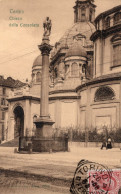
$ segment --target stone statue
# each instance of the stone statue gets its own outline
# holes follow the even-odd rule
[[[43,22],[44,32],[43,36],[50,36],[51,32],[51,30],[52,24],[50,19],[48,18],[50,17],[46,17],[46,20]]]

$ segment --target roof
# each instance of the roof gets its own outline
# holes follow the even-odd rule
[[[8,87],[13,88],[21,87],[27,84],[25,83],[24,83],[18,80],[14,80],[13,78],[9,77],[6,79],[3,78],[3,76],[0,76],[0,86]]]
[[[65,32],[65,33],[62,37],[55,45],[55,49],[53,50],[53,54],[52,58],[61,48],[66,48],[66,49],[71,47],[72,46],[74,42],[74,38],[73,37],[79,34],[81,34],[81,35],[86,37],[85,46],[86,47],[91,46],[89,45],[93,45],[92,41],[90,40],[90,36],[91,36],[94,31],[95,33],[95,27],[92,23],[88,22],[76,22],[78,23],[74,23],[72,27]]]
[[[88,81],[81,85],[76,88],[76,92],[77,91],[83,88],[83,87],[95,84],[100,83],[108,82],[109,80],[109,82],[115,80],[113,81],[117,80],[121,80],[121,72],[117,73],[113,73],[101,76],[95,78]]]
[[[79,40],[75,42],[68,50],[65,57],[77,56],[86,57],[87,57],[87,54],[85,48],[81,45]]]
[[[97,22],[97,20],[98,20],[102,17],[106,17],[106,16],[118,11],[121,10],[121,5],[117,5],[119,6],[113,7],[113,8],[108,10],[104,12],[103,12],[96,17],[95,22]]]
[[[82,3],[89,2],[90,3],[94,6],[96,7],[97,6],[93,4],[94,2],[94,0],[77,0],[76,3],[79,3],[77,2]]]
[[[42,66],[42,56],[40,55],[36,57],[33,64],[32,68],[36,66]]]

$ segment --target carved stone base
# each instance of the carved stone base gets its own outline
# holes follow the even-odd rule
[[[55,123],[49,118],[51,117],[44,116],[46,117],[42,117],[38,118],[35,122],[36,126],[36,137],[34,137],[32,141],[33,149],[34,152],[47,152],[58,151],[56,152],[61,151],[68,151],[68,138],[64,137],[64,138],[57,137],[59,138],[53,138],[53,134],[52,125]]]
[[[50,139],[44,138],[46,139],[42,138],[34,138],[32,142],[33,146],[33,152],[55,152],[64,151],[68,151],[68,139],[66,138],[62,138],[64,139],[59,138],[53,139],[55,138]]]
[[[35,122],[36,126],[36,137],[41,138],[52,138],[52,134],[53,136],[52,131],[52,125],[55,123],[49,118],[51,117],[49,117],[45,116],[47,117],[42,117],[38,118]]]

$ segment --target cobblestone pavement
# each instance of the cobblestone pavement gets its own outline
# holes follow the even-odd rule
[[[4,173],[3,172],[0,176],[0,194],[58,194],[56,193],[60,194],[64,193],[66,194],[70,193],[69,190],[69,188],[60,186],[56,186],[48,183],[42,182],[41,182],[38,180],[34,180],[26,178],[20,177],[14,177],[9,175],[9,176]]]

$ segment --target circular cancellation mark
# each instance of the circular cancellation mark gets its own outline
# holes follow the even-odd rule
[[[71,185],[70,192],[74,194],[102,194],[100,193],[107,194],[108,192],[110,187],[112,174],[112,171],[111,171],[106,167],[100,164],[86,160],[81,160],[78,164],[76,170],[74,174],[74,177]]]

